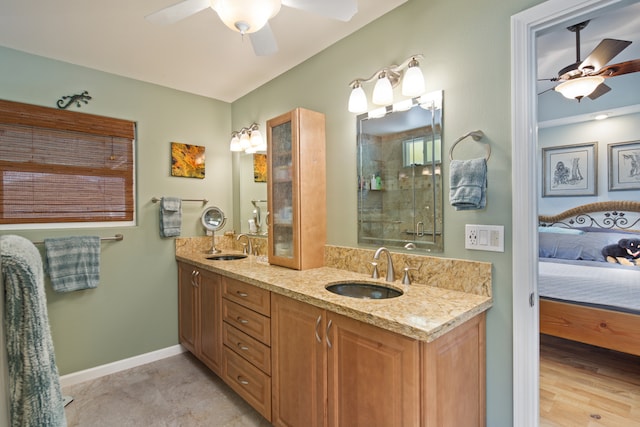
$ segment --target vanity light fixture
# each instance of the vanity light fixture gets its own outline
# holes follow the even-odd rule
[[[408,58],[399,65],[392,64],[377,71],[370,77],[366,79],[362,78],[358,78],[352,81],[349,85],[352,90],[349,99],[348,108],[350,112],[358,114],[366,112],[368,108],[366,95],[362,87],[362,83],[368,83],[376,81],[372,96],[372,103],[384,106],[393,104],[393,88],[397,86],[402,78],[402,96],[415,97],[423,94],[425,89],[424,77],[419,67],[418,59],[423,59],[423,54],[416,54]]]
[[[600,84],[604,82],[604,78],[601,76],[585,76],[571,79],[556,86],[554,90],[560,93],[565,97],[569,99],[576,99],[579,101],[584,97],[590,95]]]
[[[247,153],[253,153],[261,151],[266,151],[267,149],[266,143],[259,130],[259,127],[257,123],[253,123],[248,127],[244,127],[239,131],[233,131],[231,135],[230,146],[230,151],[235,152],[243,151]]]

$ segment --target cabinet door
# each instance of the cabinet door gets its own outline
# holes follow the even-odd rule
[[[296,116],[290,112],[268,121],[267,129],[269,166],[268,171],[268,200],[270,216],[269,233],[273,238],[269,240],[269,247],[268,251],[270,262],[275,260],[278,265],[293,268],[298,268],[298,242],[294,237],[299,219],[294,207],[298,204],[297,197],[297,168],[298,148],[297,139],[298,129]]]
[[[221,301],[221,279],[219,275],[205,271],[201,271],[199,287],[200,293],[200,353],[199,358],[216,374],[220,374],[222,354],[222,324]]]
[[[403,426],[418,426],[420,407],[419,345],[418,341],[339,315],[328,313],[328,422],[328,426],[378,426],[382,427]]]
[[[199,326],[197,321],[198,317],[198,284],[200,271],[193,267],[183,263],[178,263],[178,276],[179,334],[179,341],[187,350],[196,355],[198,350],[196,347]]]
[[[272,424],[278,426],[323,426],[324,422],[326,387],[326,358],[324,334],[325,328],[325,310],[276,294],[272,294],[272,358],[273,362],[272,375]]]

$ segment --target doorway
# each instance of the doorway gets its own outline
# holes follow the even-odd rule
[[[537,169],[537,143],[537,129],[536,58],[535,39],[538,34],[580,19],[587,20],[601,13],[637,2],[626,0],[550,0],[511,17],[512,92],[512,189],[513,247],[521,248],[513,256],[512,264],[513,272],[513,397],[514,425],[535,427],[539,425],[539,313],[537,303],[537,261],[538,257],[537,234],[537,200],[539,176]]]

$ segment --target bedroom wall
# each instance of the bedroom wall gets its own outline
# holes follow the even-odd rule
[[[640,141],[640,131],[637,125],[640,119],[640,113],[612,117],[601,121],[591,120],[577,123],[539,128],[539,154],[538,159],[539,170],[542,171],[542,148],[594,142],[598,141],[597,164],[597,196],[565,197],[542,197],[542,181],[538,183],[538,200],[539,212],[546,215],[555,214],[582,204],[612,200],[640,200],[640,190],[608,191],[608,144],[621,142]]]

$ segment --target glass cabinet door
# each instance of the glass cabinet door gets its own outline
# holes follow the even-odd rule
[[[271,133],[270,156],[271,180],[270,184],[271,194],[269,198],[271,205],[272,230],[270,230],[272,250],[274,257],[294,259],[294,234],[295,212],[293,208],[294,194],[294,148],[292,142],[292,121],[289,120],[271,127]]]

